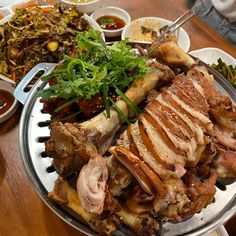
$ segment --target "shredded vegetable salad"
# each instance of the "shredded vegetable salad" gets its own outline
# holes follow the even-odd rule
[[[78,32],[88,30],[89,24],[85,18],[83,18],[83,14],[76,8],[67,8],[61,5],[57,5],[53,7],[39,7],[35,6],[22,9],[16,9],[14,16],[7,22],[3,25],[0,25],[0,73],[5,75],[16,81],[18,83],[29,70],[37,64],[41,62],[59,62],[63,57],[66,54],[70,55],[76,46],[76,36]]]

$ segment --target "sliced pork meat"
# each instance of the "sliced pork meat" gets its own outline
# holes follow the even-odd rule
[[[200,67],[195,67],[186,75],[179,75],[173,81],[170,87],[151,99],[135,123],[131,124],[123,133],[117,141],[116,146],[110,148],[109,152],[127,168],[136,179],[144,191],[149,194],[155,196],[155,200],[153,204],[155,212],[165,219],[180,220],[186,213],[181,210],[193,204],[186,193],[187,190],[182,178],[185,174],[187,169],[195,168],[201,159],[211,146],[213,130],[213,124],[210,118],[210,108],[208,104],[208,94],[202,84],[204,68]],[[214,191],[211,191],[212,195],[210,193],[202,207],[210,203],[214,195]],[[212,180],[209,185],[214,189],[214,181]],[[212,77],[208,75],[210,80],[208,83],[212,85]],[[211,92],[215,92],[214,87]]]
[[[207,101],[200,83],[197,79],[199,77],[190,77],[182,75],[176,77],[170,87],[149,102],[137,121],[128,128],[117,142],[118,145],[130,150],[134,154],[145,162],[162,178],[173,176],[180,178],[185,172],[183,167],[196,166],[207,144],[211,141],[207,135],[211,135],[213,131],[213,124],[209,117],[209,107]]]
[[[126,208],[121,205],[116,210],[115,212],[107,212],[103,215],[104,214],[97,214],[91,213],[84,209],[77,194],[76,190],[69,185],[68,182],[59,177],[56,181],[53,190],[49,194],[49,198],[62,204],[64,204],[69,207],[82,217],[93,229],[101,235],[107,235],[111,236],[117,229],[117,223],[119,224],[123,223],[132,228],[137,234],[141,236],[146,235],[151,236],[157,235],[157,231],[159,230],[159,224],[157,220],[150,213],[140,214],[136,214],[131,212]]]
[[[102,156],[98,155],[94,156],[96,157],[91,157],[88,163],[89,164],[84,165],[80,172],[79,176],[77,180],[77,185],[78,195],[82,205],[84,209],[91,213],[93,213],[100,214],[103,210],[104,203],[106,195],[105,188],[106,190],[106,182],[108,178],[108,172],[106,164],[106,161]]]
[[[219,156],[215,164],[216,166],[216,170],[218,174],[218,176],[222,178],[229,177],[235,177],[236,175],[236,153],[233,151],[226,151],[221,149],[219,152]]]

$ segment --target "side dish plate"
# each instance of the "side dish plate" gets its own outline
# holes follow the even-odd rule
[[[209,47],[207,48],[203,48],[189,52],[189,54],[193,56],[198,58],[204,62],[210,65],[214,63],[217,63],[217,61],[220,57],[226,64],[231,65],[236,65],[236,59],[234,58],[230,55],[222,50],[218,48],[215,48]]]

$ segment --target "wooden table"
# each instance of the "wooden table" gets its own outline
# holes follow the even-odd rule
[[[0,124],[0,207],[0,235],[18,235],[22,236],[27,235],[35,236],[42,235],[46,236],[59,235],[67,236],[76,235],[84,235],[65,223],[50,210],[42,201],[35,192],[25,173],[20,156],[18,133],[18,126],[22,108],[21,105],[16,114],[5,123]],[[186,4],[184,0],[168,0],[164,1],[160,0],[105,0],[103,5],[112,5],[124,8],[130,13],[132,19],[145,16],[155,16],[173,20],[187,9]],[[205,47],[217,47],[227,52],[236,58],[236,49],[227,42],[218,34],[196,17],[193,17],[192,20],[185,24],[184,27],[189,34],[191,41],[191,46],[190,50],[193,50]],[[230,235],[235,235],[236,229],[235,219],[230,221],[228,230],[232,231]]]

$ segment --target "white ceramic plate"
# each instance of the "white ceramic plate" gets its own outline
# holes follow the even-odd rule
[[[173,22],[171,21],[157,17],[142,17],[144,18],[139,18],[134,20],[124,28],[121,38],[124,39],[128,37],[130,41],[145,42],[150,42],[150,33],[148,37],[148,34],[144,35],[142,32],[142,30],[141,26],[143,26],[147,28],[149,28],[159,33],[159,29],[163,27],[164,26],[169,25]],[[179,46],[187,53],[190,47],[190,40],[188,34],[182,27],[175,32]]]
[[[198,58],[204,62],[211,65],[211,64],[216,63],[217,63],[217,61],[220,57],[226,64],[231,65],[236,65],[236,59],[234,58],[230,55],[222,50],[218,48],[214,48],[208,47],[210,48],[204,48],[196,50],[189,52],[189,54],[193,56]]]

